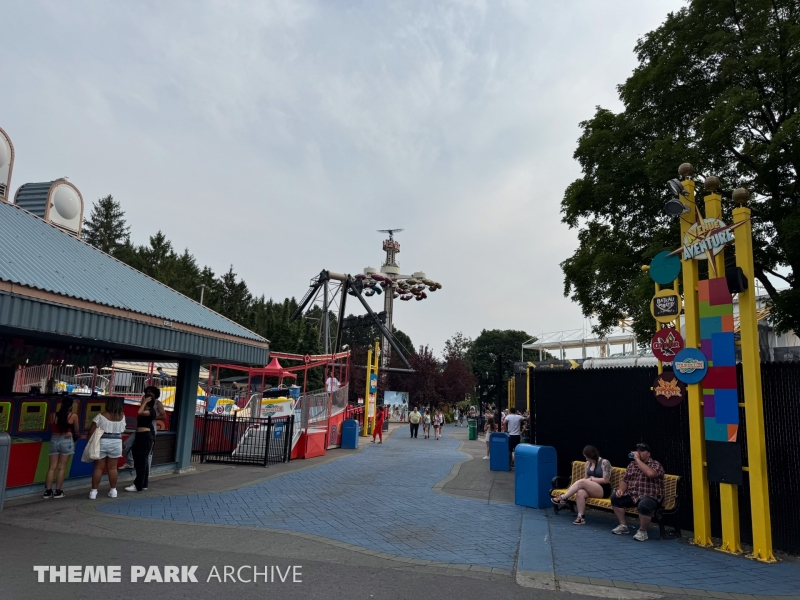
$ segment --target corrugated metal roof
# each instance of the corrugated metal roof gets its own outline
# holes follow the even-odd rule
[[[203,360],[258,365],[267,364],[269,351],[265,346],[218,337],[157,326],[138,321],[0,292],[0,329],[7,327],[16,330],[27,330],[44,333],[65,339],[80,338],[93,345],[100,341],[106,346],[111,345],[132,350],[140,355],[153,355],[198,356]]]
[[[0,201],[0,279],[67,296],[163,319],[261,342],[265,339],[78,239],[64,232],[16,206]]]

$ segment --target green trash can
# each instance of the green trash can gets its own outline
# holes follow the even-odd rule
[[[469,440],[477,440],[477,420],[471,419],[468,422],[468,428]]]

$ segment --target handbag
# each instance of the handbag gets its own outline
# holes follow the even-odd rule
[[[100,440],[104,432],[100,427],[96,428],[86,445],[81,458],[82,462],[93,462],[100,458]]]

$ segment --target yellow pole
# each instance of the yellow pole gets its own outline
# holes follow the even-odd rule
[[[660,359],[657,362],[657,369],[658,375],[663,374],[663,363]],[[660,330],[662,327],[661,323],[656,319],[656,331]],[[661,289],[660,284],[655,283],[655,289],[656,295]]]
[[[732,554],[741,554],[738,496],[738,486],[732,484],[720,483],[720,497],[722,532],[722,545],[717,549]],[[706,182],[712,193],[704,197],[707,218],[721,219],[722,213],[721,196],[716,193],[715,181],[711,181],[709,177]],[[725,277],[725,262],[723,249],[714,257],[714,269],[717,277]],[[711,265],[709,265],[709,279],[713,276]]]
[[[736,263],[742,270],[749,284],[748,290],[739,293],[739,309],[745,413],[747,425],[747,441],[753,540],[753,553],[749,556],[763,562],[776,562],[773,554],[767,472],[766,449],[756,307],[756,298],[752,244],[751,210],[744,205],[733,210],[733,223],[744,223],[734,230],[736,249]],[[737,193],[745,196],[746,191],[735,190],[733,199],[737,201]],[[741,201],[746,201],[746,196]]]
[[[368,349],[367,360],[366,383],[366,388],[364,400],[364,416],[362,433],[362,437],[368,436],[368,418],[369,402],[372,365],[372,357],[373,351]]]
[[[526,370],[526,406],[527,406],[526,410],[529,411],[531,410],[530,401],[530,369],[529,366]]]
[[[705,463],[704,417],[702,405],[700,384],[689,384],[688,389],[688,398],[691,468],[694,523],[694,544],[703,547],[713,547],[711,536],[709,492]],[[686,335],[685,343],[687,348],[700,348],[699,330],[699,320],[697,288],[698,284],[698,266],[694,259],[682,260],[685,323]],[[689,196],[681,196],[681,201],[689,208],[689,212],[681,216],[681,243],[688,229],[695,221],[696,210],[695,197],[695,183],[689,178],[692,170],[690,165],[681,165],[680,173],[686,177],[681,183]]]

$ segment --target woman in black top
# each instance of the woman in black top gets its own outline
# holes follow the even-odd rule
[[[598,450],[593,446],[589,445],[584,448],[583,453],[586,463],[586,476],[573,484],[565,493],[551,499],[554,504],[564,504],[574,493],[578,514],[573,524],[580,525],[585,524],[585,507],[587,498],[609,498],[611,494],[610,477],[612,468],[609,461],[600,457]]]
[[[148,488],[149,472],[148,458],[154,441],[153,430],[153,424],[157,415],[155,394],[148,386],[140,404],[137,415],[136,435],[132,449],[136,476],[133,485],[126,487],[125,491],[141,491]]]

